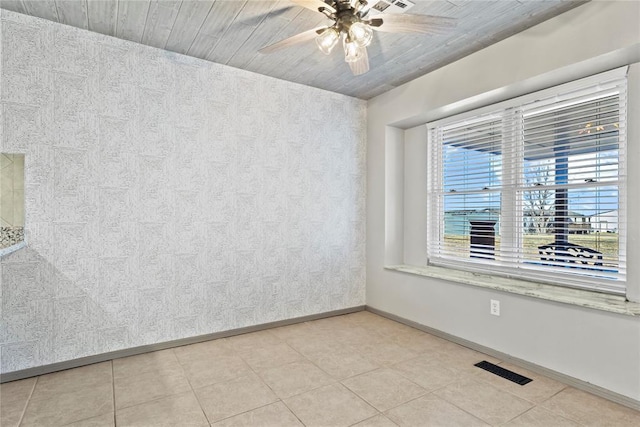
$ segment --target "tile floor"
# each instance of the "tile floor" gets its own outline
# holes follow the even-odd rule
[[[3,427],[18,426],[301,426],[488,426],[640,426],[640,413],[560,383],[368,312],[351,314],[125,358],[0,385],[0,423]],[[522,387],[473,366],[479,360],[490,360],[531,378],[533,382]]]

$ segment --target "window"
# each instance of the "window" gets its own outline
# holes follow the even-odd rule
[[[624,180],[626,96],[626,81],[623,70],[606,73],[429,124],[429,188],[428,203],[429,225],[428,254],[430,264],[507,275],[561,285],[621,294],[625,293],[625,191]]]

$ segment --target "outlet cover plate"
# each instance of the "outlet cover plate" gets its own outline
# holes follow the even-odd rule
[[[498,300],[491,300],[490,303],[490,313],[491,315],[500,316],[500,301]]]

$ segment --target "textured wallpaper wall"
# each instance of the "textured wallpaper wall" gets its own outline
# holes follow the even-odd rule
[[[0,332],[1,371],[8,372],[130,347],[176,339],[365,304],[365,164],[366,104],[358,100],[123,41],[3,10],[1,83],[2,123],[2,151],[25,153],[26,235],[29,247],[1,259],[2,321]]]

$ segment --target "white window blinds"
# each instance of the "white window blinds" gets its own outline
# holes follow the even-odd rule
[[[429,125],[429,221],[428,254],[430,263],[515,276],[568,286],[624,294],[626,261],[624,164],[625,154],[626,80],[622,72],[617,71],[512,100],[495,106],[445,119]]]

